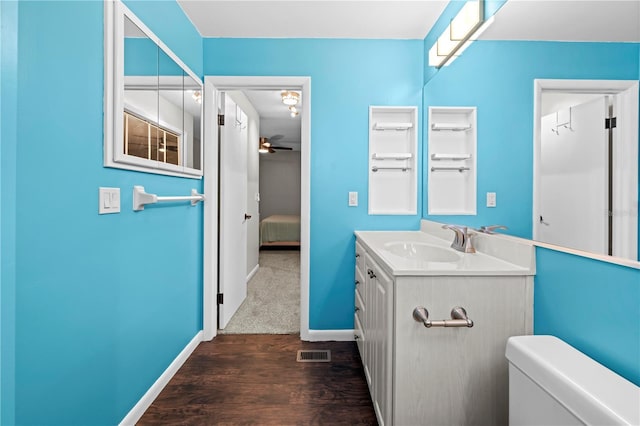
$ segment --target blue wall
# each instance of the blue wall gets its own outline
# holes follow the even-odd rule
[[[477,156],[478,182],[477,216],[427,216],[426,197],[423,209],[425,217],[433,220],[462,223],[477,227],[482,225],[500,223],[509,226],[509,233],[526,238],[532,237],[533,164],[533,79],[609,79],[632,80],[638,78],[639,45],[630,43],[573,43],[551,42],[485,41],[477,41],[449,66],[441,68],[424,86],[424,103],[425,123],[429,106],[477,106],[478,136]],[[487,208],[483,200],[487,191],[497,192],[497,208]],[[428,153],[425,149],[423,161],[426,165]],[[429,143],[425,134],[425,146]]]
[[[198,76],[203,76],[203,57],[202,53],[203,39],[182,10],[178,3],[173,0],[123,0],[127,7],[147,25],[152,32],[175,53]]]
[[[534,333],[555,335],[629,380],[640,386],[640,270],[607,263],[542,248],[537,248],[537,274],[535,278],[534,313]]]
[[[15,260],[16,234],[15,230],[16,218],[15,192],[16,188],[16,116],[17,94],[17,18],[18,10],[16,2],[1,1],[0,6],[0,164],[0,324],[0,424],[15,424],[15,307],[16,271]]]
[[[311,194],[310,329],[349,329],[353,327],[353,311],[354,229],[417,229],[420,216],[371,216],[367,215],[368,143],[368,105],[421,105],[423,41],[292,39],[204,39],[204,71],[206,75],[311,76],[312,107],[311,138]],[[347,207],[348,191],[359,191],[359,207]]]
[[[115,424],[119,422],[202,327],[202,206],[192,207],[187,203],[153,207],[139,213],[132,212],[131,193],[133,185],[144,185],[147,191],[170,195],[189,194],[192,187],[202,191],[202,181],[103,168],[103,2],[68,2],[46,1],[14,3],[19,50],[10,52],[10,60],[17,61],[17,73],[5,68],[5,36],[13,33],[4,26],[6,2],[2,2],[3,42],[2,94],[5,107],[5,82],[17,95],[13,112],[2,109],[2,370],[11,361],[11,349],[5,343],[15,337],[15,383],[3,373],[2,423],[65,425]],[[202,71],[202,41],[175,2],[128,2],[149,26],[164,31],[159,36],[200,75]],[[122,213],[113,215],[98,215],[98,186],[121,187]],[[15,287],[15,326],[4,297]],[[12,224],[15,234],[14,247],[4,248],[13,241],[4,231]],[[15,286],[11,286],[11,274],[15,272]],[[20,214],[11,220],[15,208]]]

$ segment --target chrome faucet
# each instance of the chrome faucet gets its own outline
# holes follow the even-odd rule
[[[452,248],[458,251],[466,253],[476,253],[475,249],[472,244],[471,237],[472,239],[472,234],[468,232],[468,227],[464,226],[456,225],[449,225],[447,224],[442,226],[442,228],[447,229],[454,231],[455,235],[454,239],[451,245]]]
[[[494,234],[494,231],[498,229],[502,229],[506,230],[508,229],[506,226],[502,225],[493,225],[489,226],[481,226],[479,230],[479,232],[485,233],[488,234]]]

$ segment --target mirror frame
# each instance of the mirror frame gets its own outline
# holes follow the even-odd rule
[[[126,17],[133,23],[184,71],[185,75],[190,77],[200,85],[201,91],[204,95],[204,87],[201,79],[129,9],[119,0],[105,0],[104,5],[104,65],[104,167],[115,168],[138,171],[149,173],[201,179],[204,171],[203,154],[204,150],[203,125],[203,101],[200,106],[200,169],[191,168],[184,165],[177,165],[136,157],[124,153],[124,139],[117,135],[123,135],[124,122],[123,118],[124,110],[124,21]]]
[[[542,95],[543,91],[561,91],[579,93],[597,93],[614,95],[627,90],[633,90],[633,105],[635,105],[630,112],[634,115],[638,112],[638,99],[640,95],[639,80],[571,79],[535,79],[533,97],[534,101],[533,116],[533,177],[532,240],[538,243],[556,246],[541,240],[536,225],[537,219],[540,215],[541,194],[539,189],[540,185],[540,178],[538,171],[541,160],[541,122],[542,116],[541,111]],[[623,259],[633,262],[640,262],[640,254],[637,250],[638,244],[638,212],[636,211],[635,227],[629,230],[636,248],[635,258],[618,256],[586,251],[579,248],[567,246],[557,246],[585,253],[591,253],[601,256],[606,256],[613,259]],[[632,171],[637,175],[640,156],[635,161],[636,168]],[[638,129],[634,129],[636,135]]]

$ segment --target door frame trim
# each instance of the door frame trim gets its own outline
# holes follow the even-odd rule
[[[212,194],[218,194],[218,150],[211,147],[218,147],[217,115],[218,95],[219,91],[238,90],[253,90],[264,89],[279,90],[286,88],[302,91],[301,138],[301,201],[300,218],[301,222],[300,261],[300,340],[309,340],[309,283],[310,251],[310,201],[311,191],[310,187],[311,117],[311,76],[295,76],[291,77],[275,76],[205,76],[205,123],[204,182],[205,192],[208,196],[204,211],[203,294],[203,340],[211,340],[217,335],[217,306],[216,302],[217,286],[217,260],[218,256],[217,243],[220,234],[217,228],[218,202],[212,199]]]

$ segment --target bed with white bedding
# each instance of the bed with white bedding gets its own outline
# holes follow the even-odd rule
[[[260,246],[299,246],[300,242],[300,215],[272,215],[260,221]]]

